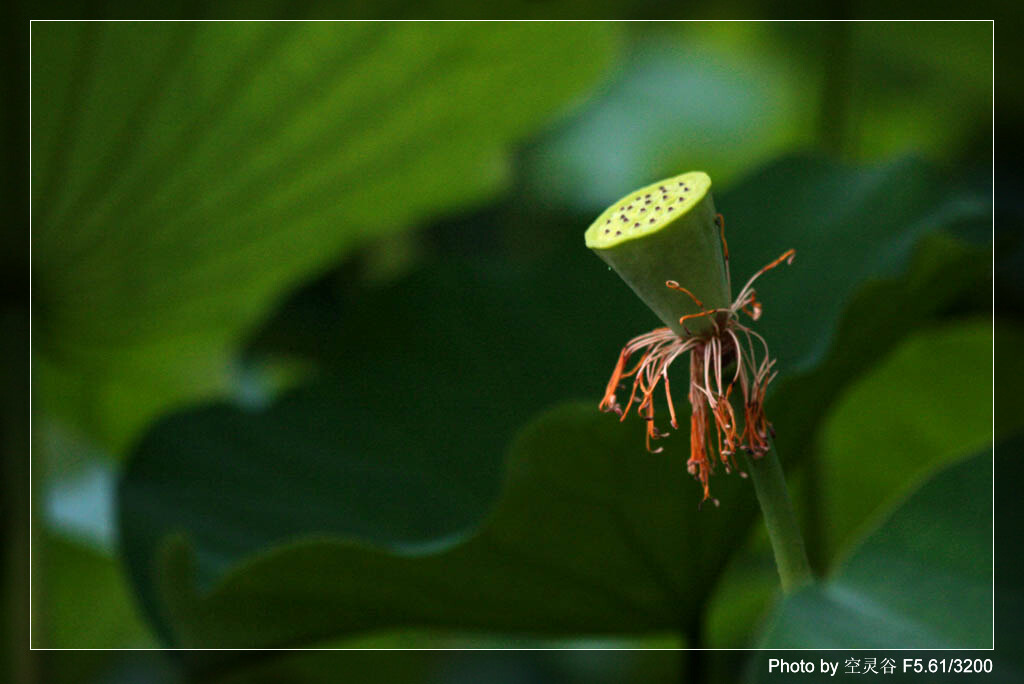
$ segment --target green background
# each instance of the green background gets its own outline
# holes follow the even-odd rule
[[[32,29],[33,542],[33,644],[38,647],[257,646],[489,647],[834,646],[990,647],[992,377],[992,264],[999,293],[1016,292],[1000,274],[1019,262],[1019,242],[991,245],[991,28],[990,24],[35,24]],[[687,435],[674,435],[663,455],[643,452],[641,425],[599,414],[595,407],[620,345],[657,321],[581,242],[592,217],[630,188],[692,168],[708,171],[726,223],[737,281],[790,246],[798,261],[758,284],[766,315],[758,323],[783,371],[767,404],[821,585],[783,603],[748,482],[719,474],[711,482],[721,508],[697,510],[698,489],[682,470]],[[617,660],[552,653],[515,665],[500,656],[425,654],[363,665],[396,681],[468,681],[503,674],[510,681],[734,681],[758,670],[720,657],[639,652]],[[324,654],[195,653],[167,659],[152,654],[97,653],[48,659],[36,674],[47,681],[128,681],[134,676],[234,681],[335,681],[337,664]],[[1011,308],[997,316],[997,331],[1012,347],[1024,334]],[[996,427],[997,454],[1020,425],[1012,408]]]

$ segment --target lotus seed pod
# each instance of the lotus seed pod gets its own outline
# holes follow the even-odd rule
[[[705,309],[727,309],[732,301],[722,240],[711,193],[711,180],[705,172],[686,173],[655,183],[629,194],[604,211],[585,232],[586,245],[611,266],[658,317],[678,335],[700,334],[712,328],[710,317],[690,318],[683,326],[679,321],[680,317],[697,313],[701,310],[689,296],[666,286],[666,281],[675,281],[699,299]]]

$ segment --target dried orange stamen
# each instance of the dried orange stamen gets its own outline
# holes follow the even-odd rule
[[[678,337],[670,328],[659,328],[630,340],[622,350],[600,404],[600,410],[615,412],[624,420],[638,397],[637,413],[646,423],[646,444],[648,451],[661,452],[662,448],[652,449],[651,441],[668,436],[656,427],[654,419],[654,393],[659,383],[663,383],[672,428],[679,429],[669,383],[668,370],[673,361],[683,353],[690,352],[690,386],[688,397],[691,408],[691,449],[686,468],[702,485],[704,501],[710,498],[709,479],[715,464],[708,456],[709,448],[717,447],[718,455],[727,472],[736,468],[735,453],[739,448],[758,458],[769,450],[772,427],[765,414],[764,403],[767,387],[776,374],[765,339],[739,321],[740,311],[758,321],[763,309],[752,286],[759,277],[784,262],[792,263],[796,250],[790,249],[757,271],[748,281],[728,309],[707,309],[695,294],[674,280],[665,281],[666,287],[686,294],[701,311],[680,317],[679,322],[712,315],[712,329],[699,336]],[[742,397],[744,421],[740,432],[730,397],[737,383]],[[630,396],[624,407],[617,402],[616,392],[627,378],[633,378]],[[729,255],[722,216],[716,216],[725,257],[727,278]],[[627,372],[626,365],[631,357],[641,351],[641,360]],[[715,440],[711,441],[708,429],[709,417],[715,428]],[[730,364],[735,364],[735,370],[729,378],[724,372]]]

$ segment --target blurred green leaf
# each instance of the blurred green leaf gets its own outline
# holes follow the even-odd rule
[[[990,450],[941,471],[913,494],[853,551],[852,555],[825,582],[790,596],[783,602],[763,641],[764,648],[989,648],[992,644],[992,454]]]
[[[719,185],[729,184],[782,152],[815,148],[861,162],[875,162],[910,153],[953,164],[968,154],[981,157],[987,175],[991,119],[992,79],[992,26],[986,22],[877,22],[824,24],[734,23],[652,25],[633,28],[627,58],[610,84],[575,117],[532,148],[526,159],[533,191],[545,201],[599,212],[627,189],[690,169],[706,170]]]
[[[289,643],[323,637],[326,632],[397,624],[452,624],[455,610],[432,604],[415,615],[386,601],[420,585],[413,569],[430,568],[429,592],[464,590],[468,579],[441,580],[445,563],[475,542],[429,554],[421,544],[447,542],[478,520],[497,491],[503,451],[516,428],[538,409],[565,396],[591,395],[595,405],[621,343],[655,324],[631,292],[581,246],[580,231],[556,222],[531,242],[541,253],[529,266],[501,257],[471,261],[451,257],[386,287],[302,303],[310,309],[291,323],[306,333],[298,336],[271,334],[276,325],[288,329],[288,314],[268,328],[269,339],[287,339],[283,347],[323,361],[332,372],[276,405],[252,414],[227,406],[200,407],[152,429],[131,459],[121,489],[120,520],[130,571],[151,616],[162,616],[165,633],[183,629],[185,642]],[[858,171],[802,158],[775,164],[721,198],[738,280],[783,250],[795,245],[799,257],[795,266],[772,274],[759,289],[767,313],[758,325],[790,372],[768,407],[789,465],[806,456],[820,420],[846,384],[979,277],[981,248],[970,248],[945,233],[963,223],[989,220],[985,201],[946,192],[942,179],[918,163],[897,163]],[[616,597],[535,606],[536,624],[467,610],[467,623],[484,629],[583,630],[572,616],[593,618],[591,630],[645,630],[683,626],[682,616],[694,617],[729,551],[739,541],[685,550],[669,533],[672,583],[685,598],[671,613],[651,607],[665,597],[644,594],[643,610],[621,610],[618,622],[591,612],[615,604]],[[659,469],[669,466],[643,452],[642,427],[595,414],[592,431],[582,431],[567,413],[562,444],[591,458],[627,458],[639,481],[656,482],[669,477]],[[719,476],[712,483],[724,509],[717,539],[742,540],[757,509],[740,479]],[[333,598],[393,570],[396,579],[363,605],[351,624],[312,611],[320,591]],[[295,605],[270,625],[237,620],[219,611],[228,606],[200,596],[212,585],[264,592],[265,604],[254,593],[250,609],[274,614]],[[684,518],[698,518],[696,486],[682,476],[686,434],[669,439],[680,472],[673,487]],[[607,546],[599,535],[551,530],[566,537],[549,543],[565,550],[561,561],[575,567],[577,555]],[[620,549],[613,587],[646,586],[652,581]],[[622,503],[627,517],[653,517],[645,511],[661,498],[637,489]],[[516,521],[502,519],[525,539],[545,529],[531,516]],[[577,473],[564,475],[566,488],[584,485],[592,467],[582,460]],[[419,544],[424,566],[392,554]],[[528,603],[533,589],[522,581],[504,588]],[[296,536],[334,539],[269,550]],[[546,582],[564,582],[561,564],[545,565]],[[161,549],[180,531],[173,555],[161,561]],[[475,540],[491,533],[486,521]]]
[[[755,25],[703,25],[700,30],[663,31],[635,40],[628,59],[608,88],[586,106],[582,112],[532,149],[527,157],[531,189],[544,201],[598,213],[630,189],[688,170],[704,170],[723,187],[784,151],[804,146],[812,139],[817,92],[808,89],[806,67],[778,51],[769,29]]]
[[[195,593],[192,574],[195,562],[190,547],[177,540],[165,545],[162,583],[168,608],[182,645],[240,646],[314,643],[333,634],[393,626],[418,625],[550,634],[592,634],[687,629],[700,605],[702,587],[712,582],[734,543],[737,520],[747,518],[757,504],[742,478],[722,479],[716,492],[729,503],[697,511],[698,489],[682,467],[688,445],[676,439],[665,454],[645,454],[634,435],[587,404],[557,407],[524,429],[510,451],[506,490],[497,507],[475,536],[440,552],[398,554],[350,542],[306,541],[266,552],[218,582],[211,592]],[[453,505],[461,501],[458,492],[445,490]]]
[[[47,589],[44,603],[38,614],[42,627],[37,633],[35,647],[97,649],[151,647],[155,645],[152,634],[141,619],[128,595],[130,588],[125,582],[122,566],[113,558],[54,535],[47,535],[37,547],[37,558],[41,562]]]
[[[508,182],[508,147],[553,117],[604,73],[614,51],[614,29],[600,24],[148,23],[37,23],[32,26],[34,330],[38,354],[37,394],[45,404],[118,451],[153,415],[187,399],[224,388],[231,347],[264,316],[283,291],[324,268],[370,236],[413,226],[422,219],[491,196]]]
[[[860,347],[865,331],[874,335],[872,364],[878,361],[880,351],[898,340],[902,330],[892,330],[891,317],[898,314],[913,321],[924,312],[933,311],[952,295],[989,276],[990,264],[987,246],[969,245],[952,238],[976,226],[991,226],[991,200],[986,188],[950,187],[950,179],[937,168],[914,158],[870,166],[849,166],[823,160],[794,157],[772,164],[726,193],[717,204],[724,217],[731,255],[734,291],[757,269],[788,247],[796,248],[796,263],[783,271],[770,273],[757,282],[757,290],[766,310],[758,324],[784,373],[793,374],[813,368],[837,352],[848,358],[850,346]],[[933,296],[937,304],[919,291],[920,285],[941,274]],[[856,313],[845,327],[839,325],[842,315]],[[965,262],[957,269],[950,268],[950,261]],[[897,302],[903,311],[893,311],[891,302]],[[881,328],[868,327],[873,322],[885,323]],[[907,270],[904,283],[898,279]],[[912,300],[901,289],[914,295]]]
[[[937,467],[976,451],[992,441],[992,389],[991,384],[993,329],[992,321],[958,322],[912,336],[868,376],[854,385],[837,405],[823,432],[820,473],[828,557],[857,537],[858,527],[881,507],[890,507],[909,487]],[[1007,326],[1007,341],[1024,348],[1024,328]],[[1021,360],[1015,359],[1000,371],[1016,376],[1024,372]],[[1024,417],[1020,414],[1015,425],[1002,426],[1006,432],[1020,427]]]
[[[764,622],[781,594],[781,590],[772,550],[766,533],[759,526],[753,526],[748,537],[738,547],[720,576],[717,585],[708,600],[705,623],[706,639],[708,647],[729,649],[753,647],[757,634],[756,627]]]
[[[846,86],[850,121],[847,148],[855,158],[870,159],[911,152],[935,158],[955,159],[972,145],[989,146],[993,89],[993,28],[990,22],[899,22],[849,23],[850,78]]]

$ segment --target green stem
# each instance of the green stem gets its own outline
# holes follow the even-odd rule
[[[813,577],[807,557],[802,536],[794,513],[781,466],[773,443],[771,449],[760,458],[755,460],[744,454],[748,471],[753,481],[757,497],[762,510],[784,592],[789,593],[812,581]]]

